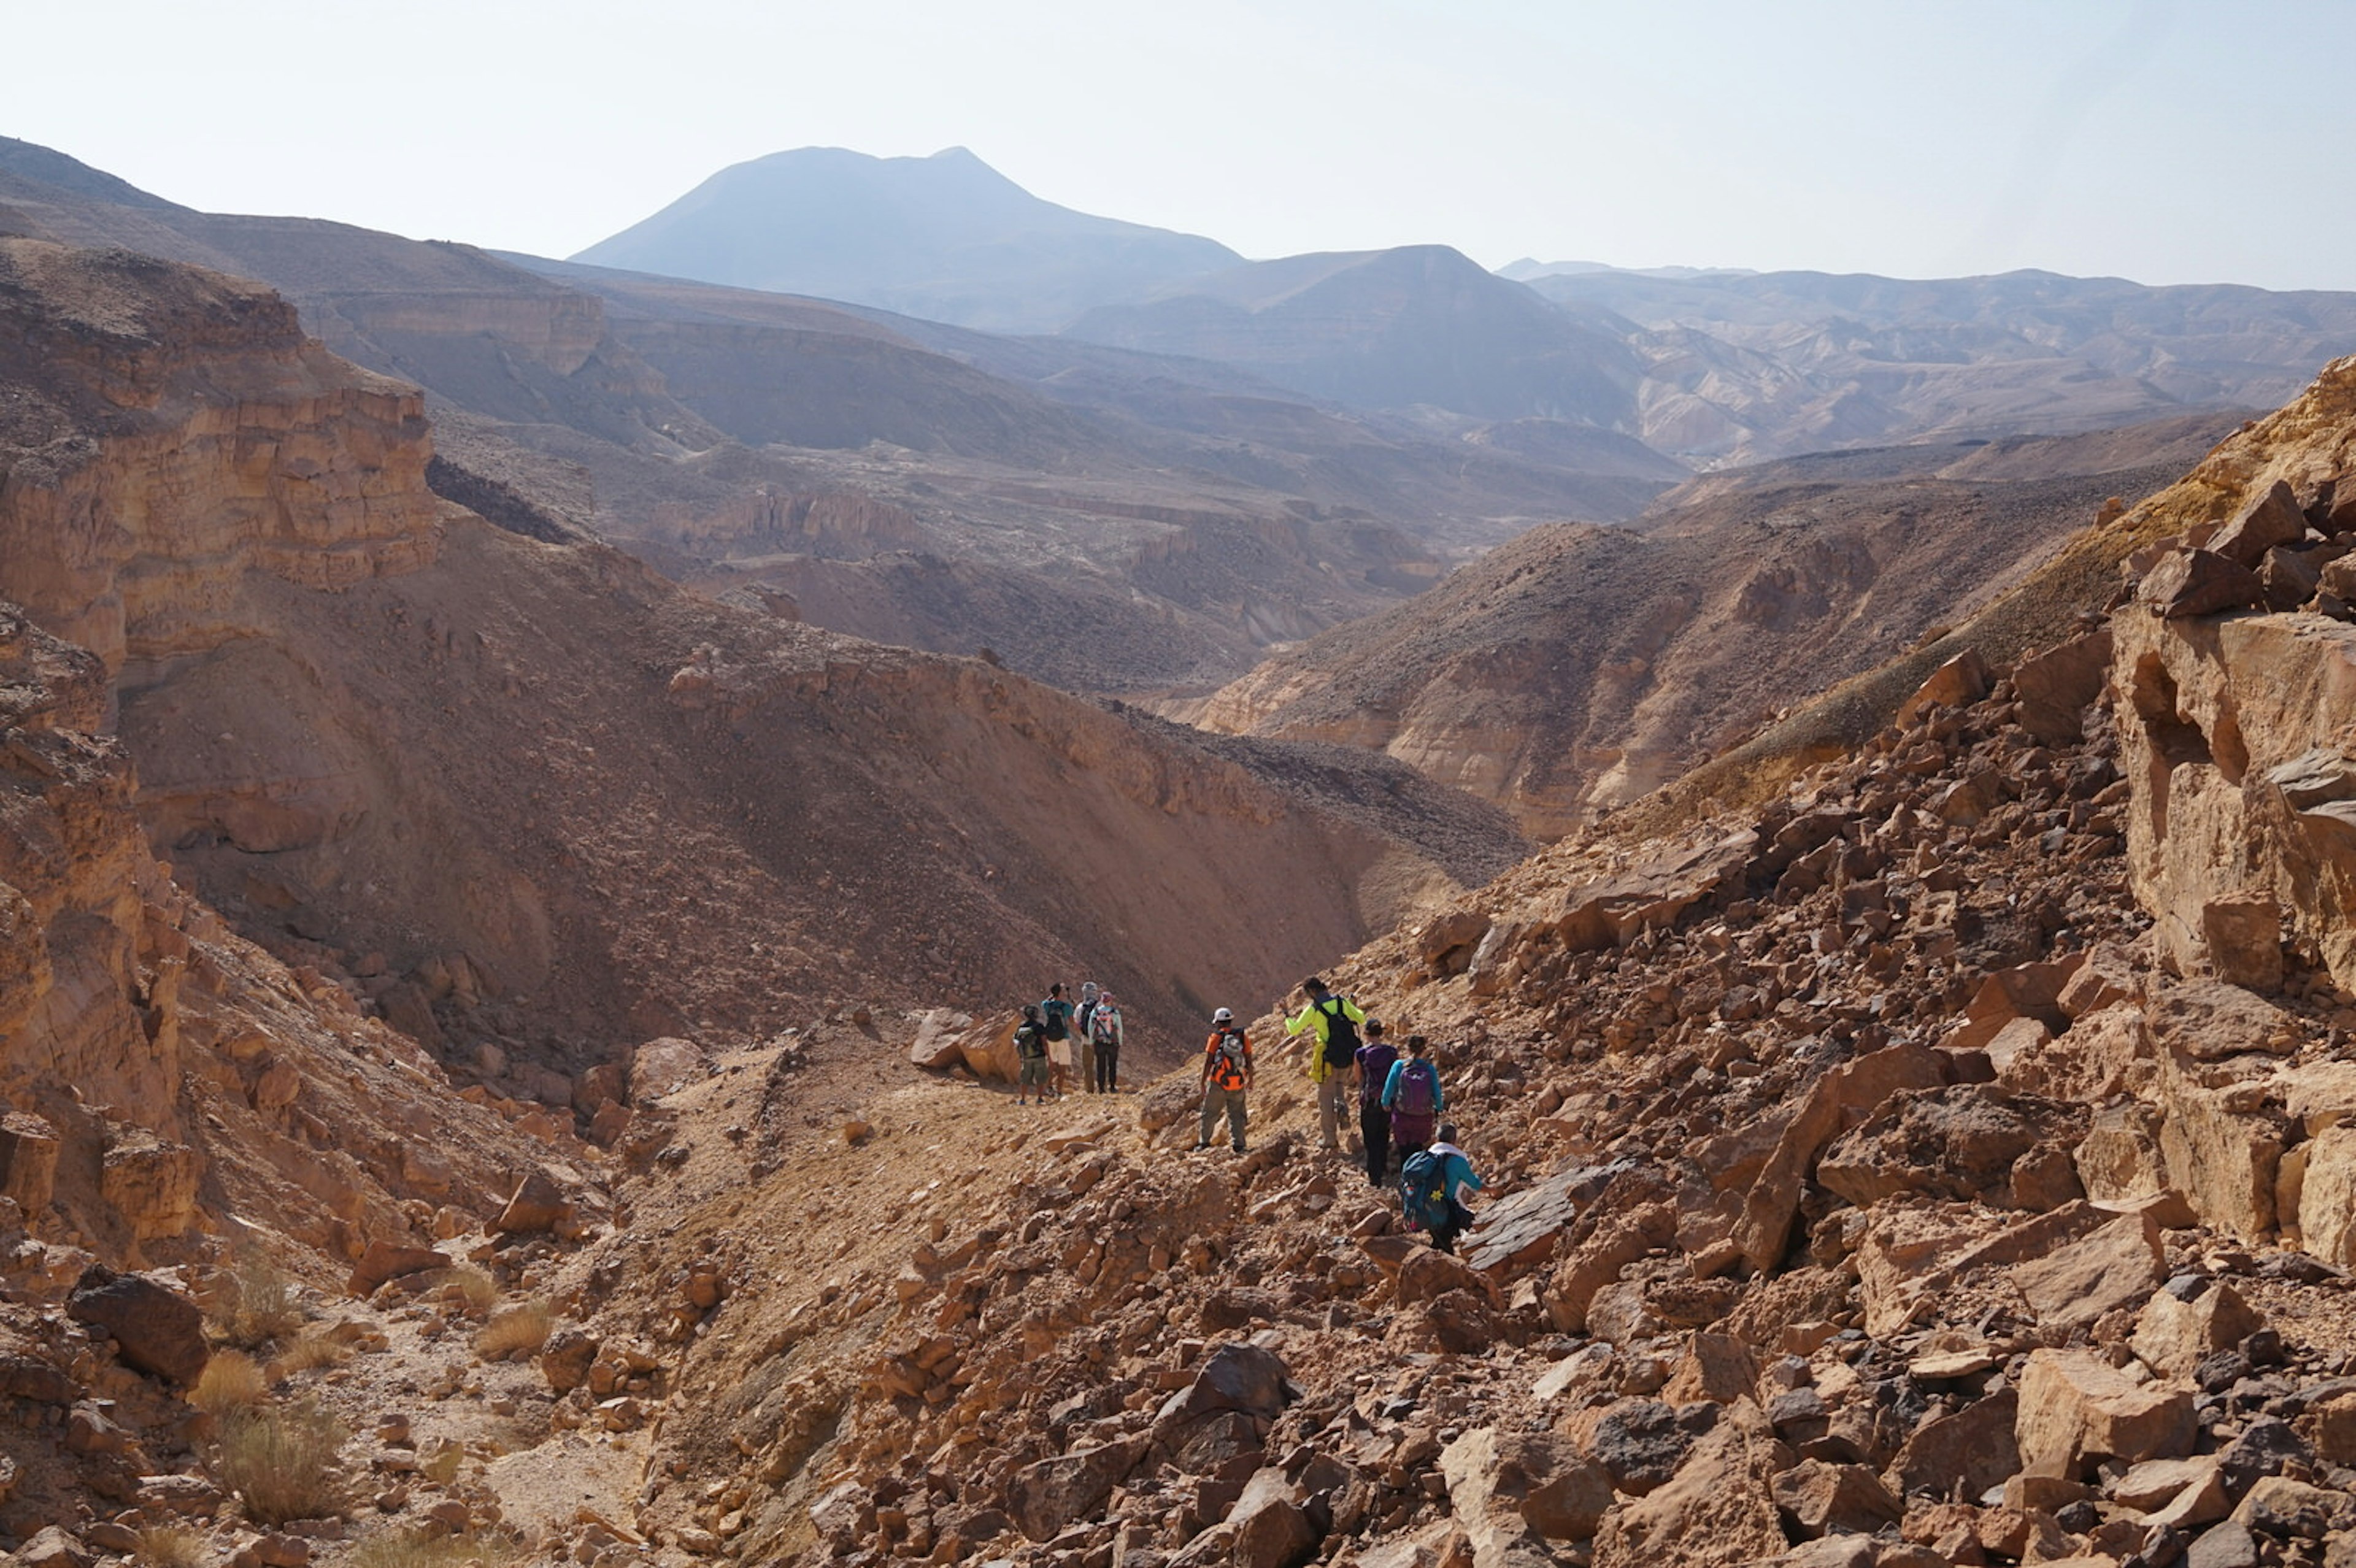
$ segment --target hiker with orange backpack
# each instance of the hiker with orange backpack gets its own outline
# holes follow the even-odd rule
[[[1254,1077],[1251,1050],[1246,1032],[1235,1021],[1231,1009],[1222,1007],[1213,1014],[1213,1031],[1206,1044],[1202,1078],[1204,1093],[1197,1151],[1207,1148],[1220,1113],[1225,1113],[1234,1152],[1246,1153],[1246,1095]]]

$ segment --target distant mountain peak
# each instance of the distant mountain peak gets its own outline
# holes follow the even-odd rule
[[[656,214],[571,258],[598,266],[850,302],[956,325],[1018,334],[1052,332],[1098,304],[1136,297],[1174,280],[1237,265],[1242,258],[1212,240],[1085,214],[1039,198],[960,144],[921,157],[880,157],[843,148],[802,148],[776,153],[724,168]]]
[[[95,168],[60,152],[35,143],[0,136],[0,173],[123,207],[187,213],[188,208],[145,191],[115,176]]]

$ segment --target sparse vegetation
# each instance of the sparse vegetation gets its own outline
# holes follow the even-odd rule
[[[474,1538],[460,1536],[428,1536],[418,1531],[403,1531],[379,1534],[360,1543],[345,1561],[349,1568],[455,1568],[461,1563],[480,1563],[487,1568],[499,1568],[520,1560],[515,1541],[500,1534]]]
[[[232,1347],[251,1350],[298,1333],[305,1318],[294,1280],[269,1254],[255,1245],[239,1251],[230,1269],[218,1278],[209,1325],[216,1339]]]
[[[209,1553],[205,1535],[184,1525],[152,1525],[140,1530],[134,1560],[144,1568],[198,1568],[209,1561]]]
[[[352,1353],[349,1345],[323,1336],[308,1335],[294,1339],[284,1347],[270,1365],[273,1381],[300,1371],[316,1368],[338,1366],[348,1360]]]
[[[464,1264],[447,1271],[444,1283],[455,1289],[458,1297],[472,1314],[479,1317],[489,1313],[498,1303],[501,1294],[498,1282],[488,1272],[477,1265]]]
[[[315,1404],[305,1402],[287,1407],[252,1407],[232,1413],[224,1424],[219,1456],[220,1479],[243,1500],[249,1517],[270,1524],[338,1513],[347,1502],[345,1482],[337,1462],[347,1434],[340,1422]]]
[[[530,1353],[538,1351],[546,1342],[552,1329],[553,1314],[546,1303],[533,1299],[504,1308],[492,1317],[477,1337],[477,1353],[487,1360],[498,1360],[519,1352]]]
[[[267,1398],[269,1381],[262,1367],[242,1350],[222,1349],[211,1356],[188,1395],[188,1403],[198,1410],[220,1418],[240,1409],[260,1404]]]

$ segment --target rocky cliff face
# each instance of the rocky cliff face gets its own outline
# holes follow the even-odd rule
[[[250,630],[240,605],[241,586],[252,572],[317,588],[341,588],[370,576],[412,571],[434,559],[439,506],[423,483],[429,454],[421,394],[338,362],[302,334],[292,308],[264,288],[122,253],[76,252],[30,240],[6,240],[0,250],[0,377],[10,385],[0,489],[0,552],[7,561],[8,590],[55,633],[97,651],[111,672],[206,654]]]

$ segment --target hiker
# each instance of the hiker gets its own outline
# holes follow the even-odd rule
[[[1357,1029],[1367,1016],[1348,997],[1333,994],[1321,977],[1312,976],[1301,984],[1308,1004],[1301,1014],[1286,1019],[1287,1037],[1312,1031],[1316,1042],[1309,1061],[1309,1075],[1316,1089],[1322,1146],[1327,1152],[1340,1149],[1340,1127],[1346,1093],[1346,1071],[1353,1063],[1361,1042]]]
[[[1478,1190],[1484,1185],[1456,1142],[1457,1129],[1451,1125],[1440,1125],[1436,1140],[1430,1147],[1409,1157],[1401,1172],[1401,1201],[1410,1226],[1429,1230],[1437,1251],[1452,1253],[1456,1238],[1472,1224],[1474,1217],[1458,1195],[1465,1189]]]
[[[1388,1179],[1391,1147],[1391,1115],[1384,1107],[1381,1097],[1393,1065],[1399,1060],[1398,1051],[1385,1040],[1385,1025],[1378,1019],[1368,1019],[1362,1030],[1365,1040],[1353,1061],[1352,1072],[1359,1100],[1359,1124],[1370,1186],[1380,1189]]]
[[[1118,1093],[1118,1064],[1123,1039],[1123,1023],[1117,1000],[1110,992],[1102,992],[1098,997],[1086,1029],[1094,1072],[1096,1092],[1107,1093]]]
[[[1408,1057],[1396,1062],[1390,1070],[1382,1093],[1382,1104],[1389,1114],[1391,1141],[1403,1157],[1424,1149],[1431,1140],[1437,1117],[1445,1106],[1437,1070],[1428,1054],[1428,1040],[1419,1033],[1408,1037]]]
[[[1061,1098],[1065,1092],[1072,1059],[1071,1031],[1072,1004],[1066,998],[1064,984],[1057,982],[1051,985],[1048,997],[1039,1005],[1044,1036],[1047,1044],[1050,1074],[1055,1098]]]
[[[1025,1004],[1023,1009],[1023,1020],[1014,1030],[1013,1038],[1019,1062],[1018,1089],[1018,1105],[1035,1103],[1030,1096],[1035,1085],[1038,1104],[1044,1102],[1048,1075],[1048,1050],[1038,1004]]]
[[[1251,1050],[1246,1032],[1235,1022],[1231,1009],[1222,1007],[1212,1017],[1213,1031],[1206,1044],[1203,1072],[1204,1093],[1197,1150],[1207,1149],[1220,1111],[1224,1108],[1234,1152],[1246,1153],[1246,1095],[1254,1077]]]
[[[1091,1025],[1093,1015],[1101,1001],[1101,989],[1095,981],[1087,981],[1081,987],[1081,999],[1074,1019],[1075,1054],[1082,1090],[1088,1093],[1097,1092],[1097,1072]]]

